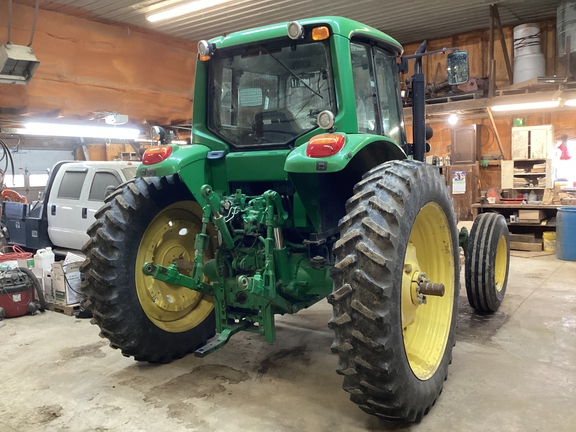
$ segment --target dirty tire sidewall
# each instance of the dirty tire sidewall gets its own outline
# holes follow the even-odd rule
[[[133,356],[136,360],[164,363],[183,356],[201,346],[215,333],[214,311],[196,327],[179,333],[169,332],[161,329],[151,322],[143,310],[137,295],[134,276],[136,258],[141,239],[147,227],[160,210],[176,202],[194,199],[182,181],[176,175],[167,177],[146,179],[138,178],[126,184],[106,198],[105,206],[96,213],[96,221],[88,230],[90,239],[83,248],[87,258],[82,267],[84,279],[81,289],[91,302],[94,316],[93,322],[101,328],[101,336],[109,339],[111,347],[121,349],[124,356]]]
[[[487,314],[495,312],[499,309],[506,292],[510,261],[510,246],[509,233],[505,218],[499,213],[481,213],[475,220],[469,237],[465,265],[465,280],[467,296],[470,306],[480,313]],[[497,257],[497,250],[499,241],[504,236],[506,244],[506,267],[503,287],[498,291],[496,284],[495,270]]]
[[[369,171],[354,189],[354,196],[347,201],[347,215],[340,221],[341,237],[336,248],[337,263],[333,271],[334,291],[328,298],[333,307],[333,318],[328,325],[336,332],[332,350],[339,355],[338,373],[344,376],[343,388],[350,393],[350,397],[363,411],[390,421],[401,422],[417,422],[431,409],[442,390],[452,357],[458,305],[459,277],[458,237],[454,212],[443,178],[432,166],[415,161],[395,161],[385,163]],[[431,202],[438,204],[445,215],[450,234],[454,272],[450,273],[454,286],[449,331],[445,349],[435,373],[428,380],[420,380],[414,374],[408,361],[404,345],[401,310],[402,276],[406,249],[412,227],[422,207]],[[375,225],[379,226],[380,233],[365,228]],[[371,263],[365,257],[370,255],[376,260]],[[366,250],[366,244],[370,250],[367,256],[361,249]]]

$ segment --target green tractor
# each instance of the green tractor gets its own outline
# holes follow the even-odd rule
[[[111,346],[140,361],[165,363],[192,352],[202,357],[225,345],[232,335],[240,331],[260,334],[269,342],[275,341],[275,314],[293,314],[326,298],[333,307],[333,316],[328,325],[336,333],[332,349],[339,357],[337,373],[344,376],[344,388],[363,411],[393,421],[416,422],[431,409],[442,389],[455,341],[460,269],[459,234],[447,187],[436,167],[425,164],[424,83],[420,68],[425,49],[400,61],[403,47],[383,32],[351,20],[337,17],[320,17],[263,27],[199,42],[195,84],[192,145],[162,145],[146,150],[137,177],[112,193],[96,216],[97,221],[88,231],[91,239],[85,246],[84,281],[82,289],[92,304],[94,319]],[[489,213],[478,218],[467,240],[466,282],[471,305],[485,314],[496,310],[505,294],[509,261],[509,243],[505,220]],[[416,60],[412,85],[414,103],[414,144],[406,142],[398,73],[409,57]],[[448,57],[452,85],[467,80],[466,53],[456,52]],[[159,139],[165,142],[165,131],[159,130]]]

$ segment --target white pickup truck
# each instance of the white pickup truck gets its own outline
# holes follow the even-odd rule
[[[134,178],[139,162],[95,162],[60,162],[52,169],[43,195],[43,199],[30,204],[26,203],[3,201],[2,209],[3,234],[9,244],[19,245],[31,249],[38,249],[50,246],[56,248],[78,250],[88,241],[87,229],[95,221],[94,214],[103,205],[106,194],[121,183]]]

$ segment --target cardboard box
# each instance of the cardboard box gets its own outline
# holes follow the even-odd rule
[[[542,221],[545,217],[545,214],[543,210],[519,210],[519,221],[522,222],[531,222],[538,223]]]
[[[32,267],[30,270],[36,277],[42,288],[44,295],[46,301],[50,301],[54,298],[52,290],[51,277],[51,271],[36,267]],[[36,293],[36,299],[38,299]]]
[[[72,253],[68,253],[64,261],[53,263],[51,275],[52,299],[54,302],[68,305],[79,303],[83,296],[80,291],[81,280],[80,267],[85,258]]]

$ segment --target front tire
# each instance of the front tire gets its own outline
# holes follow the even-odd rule
[[[509,231],[504,216],[496,213],[481,213],[475,220],[469,237],[465,263],[465,279],[467,295],[470,306],[483,315],[496,312],[499,308],[505,295],[509,271],[510,251]]]
[[[429,410],[441,392],[451,358],[458,304],[459,278],[458,242],[455,218],[444,181],[434,167],[414,161],[395,161],[385,163],[369,171],[355,187],[353,196],[346,204],[347,215],[340,222],[341,237],[335,246],[336,264],[333,271],[334,291],[328,299],[333,306],[333,317],[329,324],[336,334],[332,348],[339,356],[338,373],[344,376],[343,388],[351,394],[350,398],[364,411],[390,421],[407,422],[419,421]],[[414,281],[422,271],[431,282],[445,284],[445,294],[441,297],[426,296],[427,303],[422,305],[414,295]]]
[[[83,249],[86,259],[81,270],[85,278],[81,288],[91,303],[94,317],[93,322],[101,328],[101,336],[109,339],[111,347],[120,349],[125,356],[133,356],[136,360],[163,363],[179,358],[201,346],[215,333],[215,322],[212,298],[185,288],[166,284],[143,274],[142,267],[146,261],[168,266],[176,259],[193,262],[195,234],[201,230],[201,209],[178,176],[146,179],[138,178],[126,184],[106,198],[106,203],[96,214],[97,221],[87,230],[90,239]]]

